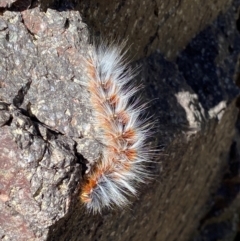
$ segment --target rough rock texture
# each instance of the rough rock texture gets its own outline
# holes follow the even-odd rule
[[[142,91],[143,99],[151,100],[149,113],[153,114],[156,125],[155,144],[163,150],[158,152],[155,162],[151,167],[156,179],[142,187],[138,200],[133,198],[133,205],[127,210],[106,210],[100,215],[88,215],[78,200],[79,188],[86,165],[86,159],[90,163],[98,158],[101,153],[101,144],[96,141],[91,109],[88,104],[88,94],[80,82],[86,77],[83,65],[83,60],[90,48],[87,25],[82,22],[79,12],[72,10],[65,11],[59,1],[54,5],[60,9],[41,11],[34,3],[30,9],[22,9],[21,0],[0,15],[0,192],[0,240],[130,240],[192,241],[209,240],[237,240],[240,210],[239,177],[240,160],[239,158],[240,132],[238,112],[239,100],[235,103],[239,90],[234,81],[240,86],[240,65],[238,61],[240,50],[240,19],[239,14],[240,0],[235,0],[227,10],[226,6],[231,2],[218,0],[204,5],[197,1],[179,1],[177,7],[174,0],[167,5],[162,1],[162,12],[159,4],[155,1],[157,18],[161,23],[151,19],[151,4],[147,13],[137,13],[141,17],[136,18],[141,30],[135,30],[131,33],[127,29],[125,34],[119,30],[124,21],[129,21],[129,25],[134,24],[132,19],[125,18],[121,11],[126,6],[126,2],[119,3],[119,16],[116,12],[114,24],[108,19],[101,25],[106,39],[104,26],[118,32],[118,39],[129,35],[129,40],[139,50],[138,55],[128,54],[139,60],[132,66],[141,66],[141,70],[136,80],[139,84],[142,80],[145,87]],[[87,7],[86,3],[82,1],[82,13],[89,14],[88,24],[90,28],[94,28],[114,6],[107,3]],[[182,49],[195,34],[219,14],[220,9],[226,11],[195,37],[178,56],[175,62],[166,61],[165,57],[175,57],[177,51]],[[142,10],[141,6],[129,5],[125,11],[129,16],[134,16],[131,11]],[[151,40],[152,32],[156,32],[157,22],[158,26],[156,37]],[[154,24],[153,30],[142,32]],[[93,24],[89,19],[94,18],[98,19]],[[21,11],[17,11],[17,6],[21,6]],[[41,9],[45,6],[42,0]]]
[[[91,128],[89,122],[91,114],[82,102],[84,92],[77,82],[81,80],[81,72],[78,67],[81,61],[79,56],[83,55],[80,50],[86,42],[87,36],[85,25],[81,23],[75,26],[74,22],[81,22],[80,14],[72,12],[61,14],[50,9],[47,13],[41,13],[39,9],[35,8],[21,13],[6,11],[0,21],[1,33],[0,53],[1,57],[1,81],[0,96],[2,102],[1,115],[1,124],[3,128],[2,143],[7,143],[2,147],[5,152],[1,152],[0,162],[3,167],[1,171],[1,185],[2,209],[5,215],[1,223],[1,233],[3,240],[30,240],[40,237],[44,239],[49,231],[46,229],[67,213],[71,200],[78,189],[78,184],[81,179],[81,167],[79,163],[83,158],[76,152],[76,143],[73,138],[83,138],[88,136]],[[88,145],[86,140],[78,149],[83,150]],[[17,215],[19,225],[14,221],[10,222]],[[24,227],[20,230],[15,228],[18,226]],[[6,159],[7,153],[11,163]],[[65,24],[68,20],[71,24]]]
[[[0,3],[0,7],[4,8],[5,7],[10,7],[13,3],[17,1],[18,0],[1,0]]]

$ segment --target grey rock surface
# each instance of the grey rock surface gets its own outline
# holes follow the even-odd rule
[[[153,115],[156,125],[152,144],[160,148],[153,163],[150,167],[155,179],[141,188],[139,198],[132,198],[133,205],[124,210],[106,210],[100,215],[89,215],[79,201],[79,190],[86,164],[93,163],[101,154],[101,144],[96,140],[92,112],[88,102],[88,93],[80,83],[87,77],[83,65],[84,58],[90,48],[88,28],[95,28],[94,24],[85,19],[89,26],[84,23],[78,11],[50,9],[43,11],[36,7],[19,11],[4,11],[0,19],[0,179],[0,240],[129,240],[194,241],[209,240],[218,229],[224,230],[217,238],[224,240],[234,240],[239,222],[239,191],[236,180],[239,175],[239,165],[238,148],[239,144],[238,107],[235,102],[239,92],[234,80],[239,84],[239,55],[240,51],[239,12],[240,0],[235,0],[227,10],[230,1],[218,1],[201,6],[200,1],[192,2],[190,14],[186,6],[191,4],[187,1],[180,1],[177,6],[171,2],[167,5],[162,5],[163,13],[159,14],[160,4],[156,10],[157,18],[164,20],[157,31],[166,33],[162,40],[156,36],[150,44],[146,39],[152,34],[147,31],[139,43],[139,34],[143,35],[141,31],[133,31],[129,38],[131,44],[135,38],[138,44],[132,50],[140,49],[136,57],[130,51],[129,56],[139,59],[131,64],[140,67],[140,71],[136,79],[136,83],[143,83],[145,87],[141,92],[143,101],[150,100],[149,115]],[[89,13],[89,19],[101,15],[96,21],[100,23],[113,6],[103,3],[81,9],[83,13]],[[227,200],[228,196],[223,194],[222,187],[237,189],[222,209],[216,209],[219,194]],[[195,37],[178,56],[175,61],[168,61],[165,57],[175,57],[177,51],[182,50],[189,40],[209,23],[219,14],[220,9],[226,11]],[[120,30],[122,22],[117,19],[124,16],[121,11],[125,6],[125,2],[119,3],[119,15],[114,16]],[[196,26],[192,19],[198,8],[201,21]],[[128,29],[124,35],[115,25],[111,28],[118,31],[120,38],[130,35]],[[153,23],[149,18],[142,21],[144,30]],[[149,12],[137,14],[146,18],[152,15],[151,2]],[[129,5],[127,15],[138,8]],[[106,19],[106,30],[111,21]],[[185,36],[183,25],[187,25]],[[102,38],[110,35],[105,35],[105,27]],[[172,54],[167,54],[171,48]],[[185,19],[182,23],[181,16]],[[105,5],[106,11],[102,10]]]
[[[0,7],[2,8],[6,7],[10,7],[13,3],[17,1],[18,0],[1,0],[0,3]]]
[[[3,129],[2,141],[6,140],[8,149],[1,153],[1,162],[3,166],[1,178],[1,195],[3,195],[3,201],[1,210],[5,215],[1,223],[1,236],[3,240],[42,240],[47,236],[48,227],[68,213],[70,203],[72,198],[78,190],[78,184],[81,179],[81,157],[77,155],[76,142],[71,138],[90,138],[92,129],[90,124],[91,114],[83,102],[86,95],[79,84],[82,75],[79,65],[82,47],[86,43],[87,35],[86,28],[77,12],[61,13],[51,10],[46,13],[40,12],[37,7],[20,13],[16,12],[5,11],[1,20],[1,33],[0,52],[1,64],[0,68],[1,74],[1,86],[0,90],[1,106],[1,125]],[[12,219],[13,211],[17,214],[20,225],[25,228],[20,230]],[[11,160],[12,167],[4,166],[7,161],[5,155]],[[66,28],[66,23],[69,19],[71,24]],[[86,148],[87,144],[77,148]],[[12,151],[16,153],[13,157]],[[75,25],[74,22],[81,23]]]

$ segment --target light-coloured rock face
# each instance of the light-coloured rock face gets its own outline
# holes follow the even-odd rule
[[[41,12],[37,6],[19,12],[6,10],[0,17],[0,237],[4,240],[116,240],[138,240],[184,241],[189,240],[197,229],[200,221],[209,209],[214,206],[211,196],[221,184],[222,177],[228,167],[233,179],[235,174],[231,169],[232,161],[239,163],[238,159],[228,155],[238,154],[237,148],[232,148],[239,145],[239,135],[235,127],[238,111],[234,103],[239,91],[234,84],[234,71],[239,79],[237,56],[240,52],[240,37],[236,26],[237,8],[240,4],[239,0],[235,0],[228,10],[229,1],[186,1],[155,2],[135,1],[88,3],[83,2],[75,7],[80,9],[85,19],[85,24],[77,10],[60,11],[49,9]],[[139,67],[139,73],[136,77],[136,84],[143,83],[144,87],[141,92],[143,101],[150,101],[149,115],[152,115],[155,127],[152,144],[157,147],[155,158],[148,168],[153,174],[153,180],[139,188],[139,197],[131,200],[133,204],[124,210],[104,210],[101,215],[88,215],[79,200],[79,193],[86,166],[93,165],[101,156],[102,146],[97,137],[92,111],[87,92],[82,84],[87,77],[84,67],[84,62],[91,48],[88,29],[101,30],[101,38],[109,40],[112,36],[123,41],[127,37],[130,44],[129,59],[139,60],[131,63],[132,67]],[[239,206],[237,192],[232,198],[231,207],[235,212]],[[236,224],[230,212],[222,212],[232,226]],[[220,10],[227,11],[206,28],[204,27],[219,14]],[[204,232],[204,225],[199,228],[199,235]],[[165,58],[177,58],[171,62]],[[234,235],[228,228],[229,235]],[[204,28],[200,34],[195,35]]]
[[[79,83],[84,76],[81,69],[81,46],[86,45],[87,36],[86,27],[82,22],[78,12],[74,11],[62,14],[52,10],[41,12],[36,8],[19,13],[8,11],[4,12],[0,20],[1,35],[0,46],[1,66],[0,64],[1,80],[0,96],[1,100],[1,124],[3,133],[1,136],[2,140],[0,162],[3,167],[1,171],[1,209],[2,213],[1,226],[1,235],[6,240],[41,240],[46,239],[49,227],[67,214],[71,200],[77,192],[81,178],[81,168],[79,163],[82,158],[77,156],[76,143],[71,138],[81,138],[81,142],[93,132],[91,121],[91,112],[87,107],[85,98],[86,94]],[[70,22],[69,28],[64,28],[68,18]],[[79,150],[86,149],[87,144],[82,144]],[[13,212],[17,213],[17,217],[13,216]],[[4,141],[6,134],[8,142]],[[78,26],[83,32],[77,30]],[[86,46],[83,51],[88,51]],[[74,22],[80,23],[75,25]]]
[[[17,1],[15,0],[1,0],[0,5],[0,7],[5,8],[5,7],[9,7],[15,2]]]

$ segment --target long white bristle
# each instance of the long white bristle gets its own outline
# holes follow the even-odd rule
[[[81,188],[81,199],[89,211],[94,212],[100,212],[104,208],[123,207],[129,204],[128,198],[133,195],[136,196],[138,184],[144,182],[149,174],[144,163],[149,162],[149,153],[148,146],[146,142],[150,134],[150,121],[146,118],[142,118],[142,112],[146,109],[145,105],[141,105],[139,99],[134,96],[140,88],[135,86],[131,83],[136,73],[129,68],[125,56],[126,52],[123,51],[123,45],[118,46],[101,44],[93,49],[90,58],[86,60],[88,72],[88,81],[84,84],[90,93],[90,105],[93,111],[95,123],[99,130],[99,140],[103,146],[102,159],[86,174],[84,183]]]

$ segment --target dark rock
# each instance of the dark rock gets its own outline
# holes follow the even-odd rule
[[[192,38],[214,20],[220,13],[225,11],[229,8],[232,0],[204,1],[196,1],[188,0],[178,1],[172,0],[140,1],[136,0],[126,1],[92,0],[93,1],[83,0],[78,2],[77,8],[82,14],[89,27],[94,31],[95,35],[99,34],[102,39],[128,39],[129,46],[131,44],[130,54],[133,58],[138,59],[155,52],[158,48],[167,58],[174,59],[177,55],[189,42]]]

